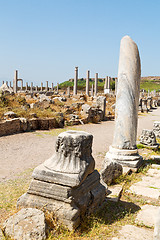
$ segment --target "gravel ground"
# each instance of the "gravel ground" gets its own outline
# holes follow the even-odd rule
[[[55,143],[57,136],[50,135],[43,131],[37,131],[35,132],[30,132],[17,134],[8,136],[0,137],[0,182],[17,177],[19,174],[29,168],[33,168],[43,162],[53,154],[55,147]],[[114,130],[114,121],[107,121],[97,124],[92,124],[82,125],[74,127],[78,130],[86,131],[93,134],[93,156],[96,162],[96,168],[100,169],[106,152],[107,152],[109,147],[112,143],[113,134]],[[143,129],[152,129],[154,121],[160,121],[160,107],[146,114],[139,116],[138,131],[138,137]],[[47,133],[54,132],[53,131],[47,131]]]

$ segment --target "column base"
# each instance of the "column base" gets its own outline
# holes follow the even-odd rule
[[[115,161],[122,165],[122,166],[126,166],[132,168],[137,168],[137,169],[142,165],[143,161],[143,160],[142,156],[140,156],[137,149],[130,150],[124,149],[118,149],[111,146],[110,146],[108,151],[105,157],[105,161]]]

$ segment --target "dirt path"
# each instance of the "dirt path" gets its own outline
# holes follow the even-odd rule
[[[51,156],[54,152],[55,147],[55,143],[57,136],[50,135],[45,132],[41,131],[37,131],[35,132],[23,133],[4,137],[0,137],[0,181],[10,179],[16,176],[20,173],[29,168],[32,168],[38,165]],[[100,170],[104,156],[112,142],[113,135],[114,129],[114,121],[108,121],[97,124],[90,124],[73,127],[79,130],[90,132],[93,136],[93,156],[96,162],[96,168]],[[138,137],[143,129],[152,129],[154,120],[160,121],[160,108],[158,108],[149,113],[139,117],[138,132]],[[54,130],[46,132],[49,133],[54,133]]]

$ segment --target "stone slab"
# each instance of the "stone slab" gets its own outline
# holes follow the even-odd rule
[[[147,227],[154,227],[155,219],[155,217],[157,213],[159,208],[158,206],[149,205],[145,205],[143,206],[142,206],[140,211],[138,212],[135,222],[140,225],[143,225]]]
[[[147,173],[147,176],[154,177],[155,178],[159,178],[160,181],[160,169],[155,169],[157,168],[153,169],[149,169]],[[159,167],[160,167],[160,166],[159,165]],[[160,188],[160,185],[159,186]]]
[[[159,160],[160,162],[160,155],[151,155],[150,158],[154,160]]]
[[[129,240],[153,240],[153,230],[145,228],[141,228],[133,225],[127,225],[123,226],[121,230],[119,232],[119,236],[117,237],[113,237],[112,240],[126,240],[124,239]]]
[[[128,167],[122,166],[123,170],[123,175],[127,175],[131,173],[131,171],[132,171],[130,167]]]
[[[109,186],[108,189],[108,194],[107,199],[111,201],[118,202],[121,196],[123,189],[124,188],[120,185],[111,185],[113,186]]]
[[[33,179],[27,192],[30,194],[38,195],[43,197],[50,198],[57,200],[66,202],[70,203],[74,200],[78,198],[80,198],[89,191],[91,191],[95,188],[96,188],[99,183],[100,179],[100,176],[97,170],[95,170],[92,174],[88,175],[88,176],[85,180],[80,186],[73,188],[66,186],[49,182],[41,181],[34,179]]]
[[[141,179],[143,180],[134,184],[130,187],[129,192],[131,192],[137,195],[142,195],[142,196],[151,198],[155,199],[159,199],[160,195],[160,180],[157,176],[157,178],[152,176],[145,176]]]

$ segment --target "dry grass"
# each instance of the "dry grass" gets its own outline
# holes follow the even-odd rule
[[[72,232],[68,231],[65,227],[58,223],[54,215],[50,213],[45,213],[48,225],[49,225],[48,240],[54,240],[58,239],[67,240],[74,239],[78,240],[95,239],[110,239],[118,233],[118,231],[123,225],[130,224],[136,225],[135,222],[136,215],[141,206],[147,203],[147,199],[142,198],[133,194],[128,193],[127,190],[134,183],[141,180],[141,178],[147,171],[150,167],[151,163],[149,159],[146,159],[147,167],[141,168],[138,173],[133,173],[130,175],[122,176],[116,180],[115,184],[119,183],[123,184],[123,191],[121,199],[122,200],[117,203],[107,200],[104,202],[103,206],[99,209],[97,213],[89,216],[85,216],[81,221],[81,225],[76,231]],[[16,204],[17,200],[27,189],[31,180],[31,175],[32,169],[28,169],[30,170],[24,172],[15,179],[0,184],[0,212],[1,226],[5,219],[16,212]],[[158,204],[158,202],[153,202],[154,206]]]

